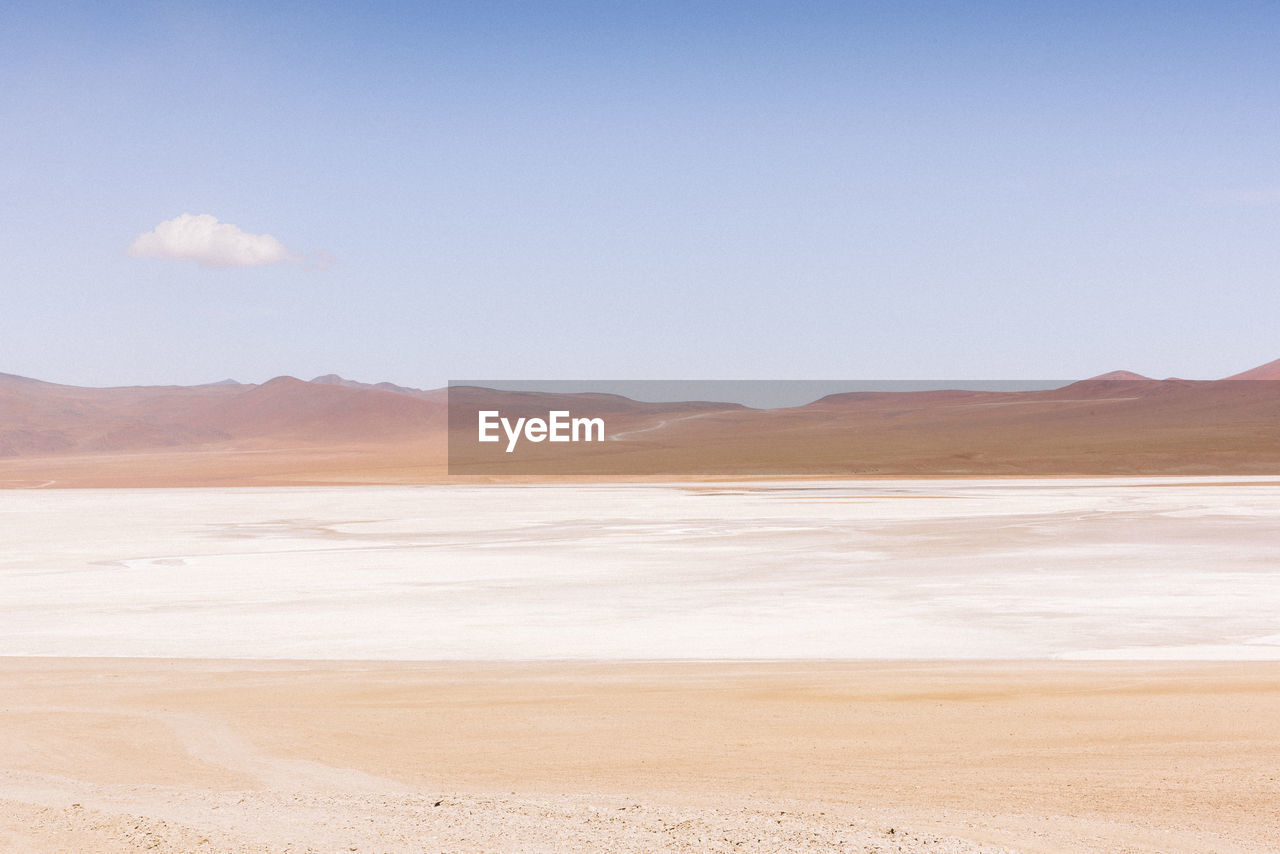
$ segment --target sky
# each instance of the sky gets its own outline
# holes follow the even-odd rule
[[[77,385],[176,384],[328,374],[432,388],[454,378],[603,379],[1069,379],[1124,368],[1155,376],[1222,377],[1280,356],[1280,6],[1273,2],[689,2],[141,3],[10,3],[0,5],[0,371]]]

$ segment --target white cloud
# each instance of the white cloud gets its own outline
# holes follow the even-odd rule
[[[139,235],[128,248],[127,253],[134,257],[191,260],[206,268],[225,268],[263,266],[286,262],[304,264],[304,258],[268,234],[249,234],[232,224],[219,222],[214,216],[207,214],[194,215],[185,213],[175,218],[161,223],[152,230]]]

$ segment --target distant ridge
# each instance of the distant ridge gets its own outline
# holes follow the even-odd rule
[[[310,382],[317,385],[335,386],[353,389],[373,389],[411,397],[439,402],[444,402],[446,398],[440,389],[428,390],[402,386],[388,382],[381,382],[373,384],[347,379],[337,374],[327,374],[313,378]]]
[[[1280,359],[1219,381],[1158,380],[1121,369],[1052,390],[861,392],[829,396],[803,406],[758,411],[735,404],[686,401],[647,403],[617,395],[503,391],[455,386],[453,408],[465,417],[450,426],[449,390],[362,383],[331,374],[309,381],[283,376],[255,385],[228,380],[197,386],[76,387],[0,373],[0,486],[29,487],[365,483],[424,483],[447,476],[449,434],[474,441],[477,421],[466,413],[492,408],[514,417],[541,417],[554,408],[607,416],[609,440],[590,447],[538,445],[526,474],[790,476],[1146,474],[1253,474],[1280,476],[1280,382],[1239,382],[1234,380],[1280,380]],[[482,447],[503,456],[501,446]]]
[[[23,376],[5,373],[0,373],[0,384],[15,385],[44,386],[56,386],[57,384]]]
[[[288,447],[291,442],[328,447],[345,443],[410,443],[423,441],[445,426],[443,404],[372,388],[346,388],[309,383],[290,377],[278,377],[260,385],[231,381],[192,386],[89,388],[53,384],[0,374],[0,458],[52,454],[102,454],[183,449],[196,450]]]
[[[1082,382],[1101,382],[1124,381],[1154,381],[1153,378],[1147,377],[1131,371],[1123,370],[1115,370],[1090,378]]]
[[[331,373],[322,376],[318,376],[310,380],[312,384],[337,386],[349,388],[369,388],[374,387],[370,384],[347,379],[335,373]]]
[[[1280,380],[1280,358],[1246,371],[1227,377],[1228,380],[1266,380],[1275,381]]]

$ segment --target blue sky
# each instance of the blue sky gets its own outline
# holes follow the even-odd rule
[[[3,4],[0,30],[0,371],[77,384],[187,383],[329,373],[429,387],[453,378],[1072,378],[1121,367],[1161,376],[1219,377],[1280,356],[1280,7],[1273,3],[618,3],[124,4]],[[134,240],[186,212],[280,242],[279,264],[210,267],[179,258],[131,256]]]

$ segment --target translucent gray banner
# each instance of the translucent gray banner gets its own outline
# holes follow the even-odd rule
[[[1280,382],[1226,380],[1206,382],[1102,377],[1078,382],[1011,380],[964,381],[888,380],[815,381],[499,380],[453,381],[449,387],[449,474],[463,475],[742,476],[1027,475],[1280,473]]]

